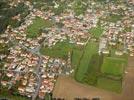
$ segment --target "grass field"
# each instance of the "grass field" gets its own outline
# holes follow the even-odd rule
[[[112,15],[107,16],[106,21],[112,22],[116,22],[120,20],[121,20],[122,16],[120,15],[114,14],[110,14]]]
[[[101,26],[97,26],[97,27],[92,28],[88,31],[92,34],[93,37],[98,38],[100,37],[103,32],[103,28]]]
[[[33,22],[33,24],[28,27],[26,32],[28,33],[27,36],[27,37],[32,38],[34,38],[38,36],[40,31],[40,29],[50,27],[53,25],[52,21],[41,19],[43,18],[37,17],[36,17]]]
[[[72,65],[75,69],[77,67],[83,52],[82,50],[74,49],[72,55]]]
[[[86,5],[87,0],[82,0],[84,1],[79,0],[76,0],[73,4],[73,9],[76,15],[78,16],[85,13],[85,12],[87,8],[87,3]],[[84,5],[83,1],[84,2],[86,3]]]
[[[110,57],[102,55],[98,55],[97,50],[97,43],[91,43],[91,42],[85,47],[84,52],[80,60],[80,62],[77,67],[75,75],[75,79],[80,82],[86,84],[98,87],[103,89],[106,90],[118,93],[120,93],[122,89],[122,79],[125,67],[127,63],[126,57],[125,56],[119,57],[117,57],[113,55]]]
[[[80,61],[79,65],[77,67],[75,77],[76,80],[82,82],[83,79],[88,68],[88,65],[90,60],[92,56],[92,55],[96,53],[98,49],[98,44],[93,42],[89,42],[86,46],[84,50],[84,52]]]
[[[74,49],[72,48],[75,48],[75,45],[73,44],[68,43],[70,42],[65,41],[63,42],[59,42],[51,48],[45,47],[41,48],[40,52],[44,55],[45,55],[53,57],[57,57],[65,59],[67,58],[69,50],[70,52]]]
[[[100,77],[99,79],[98,77],[97,86],[97,87],[107,90],[115,92],[120,93],[122,89],[122,82],[120,81],[113,80],[108,78]]]
[[[114,75],[118,75],[122,76],[123,72],[124,72],[124,68],[126,64],[126,61],[125,60],[120,58],[106,57],[104,60],[103,64],[101,68],[101,72],[104,73]]]
[[[97,78],[99,77],[100,73],[100,67],[103,62],[103,56],[96,54],[94,54],[91,58],[90,63],[89,61],[88,69],[85,74],[85,77],[83,79],[84,82],[89,85],[94,85],[95,86],[97,82]]]

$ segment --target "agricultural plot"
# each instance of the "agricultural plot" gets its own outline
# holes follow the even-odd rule
[[[110,57],[103,55],[99,55],[97,51],[97,43],[89,43],[85,48],[79,63],[77,66],[77,68],[75,74],[75,79],[80,82],[86,84],[94,86],[100,88],[110,91],[118,93],[120,93],[122,89],[122,79],[125,67],[127,64],[126,56],[117,57],[113,55]]]
[[[85,46],[84,52],[81,59],[80,60],[79,65],[77,67],[75,77],[76,80],[82,82],[83,79],[88,68],[89,61],[91,60],[92,54],[93,56],[96,52],[97,53],[98,48],[98,44],[93,42],[89,42],[86,47]]]
[[[117,75],[122,76],[122,74],[123,74],[126,63],[126,61],[125,60],[120,58],[106,57],[104,60],[103,64],[101,68],[101,72],[104,73],[113,75],[117,76],[115,75],[119,76]]]
[[[72,61],[71,60],[72,64],[73,68],[76,68],[78,65],[80,61],[80,59],[83,53],[83,50],[74,49],[72,53],[72,55],[71,59]]]
[[[33,22],[33,24],[28,27],[26,33],[27,31],[27,37],[32,38],[34,38],[38,36],[40,32],[41,29],[51,27],[53,25],[52,21],[48,20],[45,20],[39,17],[36,17]]]
[[[101,78],[98,78],[97,83],[97,87],[107,90],[115,92],[120,93],[122,89],[122,81],[118,80],[114,80],[107,78],[103,77],[99,77]]]

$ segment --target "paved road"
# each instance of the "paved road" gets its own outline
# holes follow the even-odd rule
[[[32,98],[32,100],[35,100],[37,96],[40,89],[41,83],[42,81],[40,73],[40,67],[42,63],[42,56],[39,51],[42,45],[39,46],[33,49],[30,49],[23,45],[16,42],[15,43],[15,39],[10,38],[10,40],[14,45],[18,45],[19,46],[23,49],[24,49],[29,52],[33,54],[33,55],[37,55],[39,57],[38,62],[36,69],[35,75],[36,74],[38,76],[37,83],[38,85],[35,91],[35,93],[33,93]]]
[[[42,63],[42,57],[39,57],[37,68],[36,67],[36,72],[35,73],[39,75],[38,83],[37,90],[36,88],[35,92],[32,97],[32,100],[35,100],[39,92],[42,81],[41,75],[40,72],[40,67]]]

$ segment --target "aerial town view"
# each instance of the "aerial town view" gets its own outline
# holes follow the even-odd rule
[[[0,0],[0,100],[134,100],[134,0]]]

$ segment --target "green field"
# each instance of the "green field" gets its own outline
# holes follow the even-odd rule
[[[115,23],[116,22],[121,20],[122,18],[122,16],[121,15],[113,14],[109,14],[111,15],[107,16],[106,21],[113,22]]]
[[[89,34],[90,32],[92,36],[96,38],[99,38],[103,32],[103,28],[100,26],[99,26],[89,29]]]
[[[40,32],[41,29],[43,28],[47,28],[52,26],[53,25],[52,21],[41,19],[43,18],[37,17],[36,17],[33,22],[33,24],[28,27],[26,33],[27,31],[27,37],[32,38],[34,38],[38,36]]]
[[[83,79],[88,68],[88,65],[91,58],[93,54],[97,53],[98,48],[98,44],[93,42],[89,42],[86,46],[84,50],[84,52],[80,61],[79,65],[77,67],[75,77],[76,80],[82,82]]]
[[[104,62],[101,68],[101,72],[104,73],[114,75],[118,75],[122,76],[122,74],[123,74],[126,63],[126,61],[125,60],[120,58],[106,57],[104,60]]]
[[[111,55],[111,57],[103,55],[98,55],[97,49],[98,51],[98,47],[97,43],[93,42],[89,42],[83,51],[82,55],[78,63],[77,68],[75,72],[75,79],[79,82],[90,85],[110,91],[118,93],[120,93],[122,89],[122,79],[125,67],[127,63],[126,56],[124,56],[118,57],[114,55]]]
[[[113,80],[108,78],[100,77],[99,79],[98,77],[97,86],[97,87],[107,90],[115,92],[120,93],[122,89],[122,82],[120,81]]]
[[[77,67],[83,52],[83,51],[78,49],[74,49],[72,53],[72,59],[71,57],[72,62],[72,66],[75,68]]]
[[[87,0],[81,0],[83,1],[79,0],[77,0],[73,3],[73,7],[72,7],[74,11],[76,16],[78,16],[82,14],[84,14],[87,9],[87,3],[86,5]],[[83,2],[84,2],[84,3],[83,4]]]
[[[100,67],[103,62],[103,56],[96,54],[92,55],[92,56],[88,66],[88,70],[87,70],[83,79],[84,83],[86,83],[86,84],[95,86],[97,82],[97,78],[101,75],[100,71]]]
[[[55,45],[50,48],[49,47],[45,47],[41,48],[40,53],[41,51],[41,54],[53,57],[57,57],[65,59],[68,57],[68,53],[70,50],[70,53],[73,49],[74,47],[75,49],[75,45],[73,44],[68,43],[70,42],[65,41],[63,42],[59,42]]]

